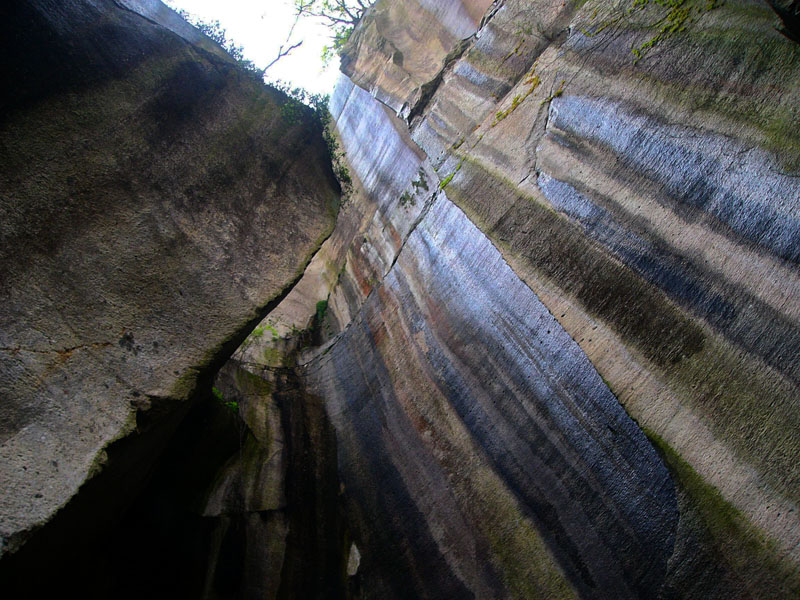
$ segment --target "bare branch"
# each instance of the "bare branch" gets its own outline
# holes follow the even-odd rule
[[[303,39],[294,44],[290,44],[292,38],[296,27],[301,16],[301,12],[297,11],[295,18],[287,35],[285,42],[279,47],[277,56],[265,67],[264,72],[268,70],[282,58],[288,55],[297,48],[303,44]],[[308,0],[308,4],[312,4],[314,0]],[[301,6],[304,0],[300,0]]]
[[[303,44],[302,40],[290,46],[284,50],[283,46],[280,47],[278,54],[275,59],[274,59],[265,67],[264,71],[266,71],[276,63],[283,57],[288,55],[292,51]]]

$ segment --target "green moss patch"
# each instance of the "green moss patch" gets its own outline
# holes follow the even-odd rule
[[[523,102],[532,94],[541,83],[541,78],[535,73],[537,66],[535,63],[525,80],[523,84],[529,88],[524,92],[513,97],[511,106],[505,110],[496,113],[494,122],[490,125],[493,127],[503,120],[515,110]],[[558,93],[561,96],[561,87]]]
[[[724,0],[632,0],[617,7],[614,15],[602,20],[591,29],[584,29],[583,33],[589,37],[594,37],[609,29],[620,27],[630,27],[632,17],[637,13],[643,13],[642,17],[648,20],[644,28],[651,33],[649,39],[642,43],[631,47],[631,52],[634,57],[634,64],[644,57],[652,48],[673,35],[683,32],[692,24],[705,14],[724,5]],[[596,9],[592,15],[592,21],[597,18],[598,12]]]
[[[768,540],[764,534],[749,522],[745,515],[724,499],[718,490],[708,484],[663,438],[645,427],[644,432],[659,452],[676,484],[684,490],[707,529],[710,541],[717,553],[717,558],[742,580],[745,586],[751,589],[755,597],[794,598],[800,596],[800,577],[792,567],[781,561],[777,554],[774,542]]]

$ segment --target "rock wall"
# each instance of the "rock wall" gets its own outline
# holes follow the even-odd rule
[[[351,580],[358,597],[793,598],[800,592],[798,541],[798,368],[800,141],[798,131],[800,50],[767,3],[746,1],[661,3],[517,1],[477,3],[404,1],[378,2],[351,39],[332,107],[359,191],[351,202],[364,217],[343,236],[324,276],[306,274],[316,302],[326,298],[315,343],[301,357],[300,371],[309,391],[324,398],[334,427],[348,524],[361,559]],[[251,369],[281,355],[280,342],[261,339],[241,351]],[[305,300],[305,323],[310,324],[315,305]]]
[[[151,466],[195,397],[209,395],[214,374],[261,318],[286,294],[334,226],[339,195],[321,132],[308,110],[285,110],[289,99],[239,68],[221,49],[185,24],[159,2],[66,1],[4,3],[0,55],[0,288],[3,309],[0,313],[0,522],[2,575],[33,586],[39,580],[26,570],[48,565],[68,573],[82,546],[108,527],[135,498]],[[52,573],[51,585],[66,585]]]
[[[364,585],[369,597],[503,597],[509,594],[550,596],[566,587],[546,549],[555,548],[569,575],[591,587],[602,587],[620,597],[632,597],[658,586],[663,578],[677,516],[675,493],[659,457],[612,396],[586,358],[530,290],[514,274],[491,243],[441,192],[430,202],[391,267],[347,328],[303,371],[310,390],[325,398],[337,435],[340,471],[351,514],[365,516],[350,523],[361,545]],[[389,119],[365,91],[354,88],[344,109],[371,121],[370,109]],[[397,558],[405,552],[413,556],[413,567]]]
[[[345,597],[346,541],[339,495],[335,437],[320,399],[307,394],[291,369],[279,369],[256,376],[230,364],[222,369],[214,382],[215,397],[197,400],[172,436],[144,490],[102,544],[111,556],[95,557],[93,574],[82,587],[93,597],[136,598],[254,598],[269,599],[316,598],[333,600]]]
[[[749,1],[378,0],[351,38],[330,108],[354,184],[333,228],[336,191],[317,130],[286,121],[285,98],[261,88],[155,2],[21,3],[5,9],[4,68],[0,128],[4,287],[2,428],[4,555],[0,575],[26,589],[42,564],[55,569],[74,541],[109,523],[107,557],[75,570],[106,597],[413,598],[795,598],[800,592],[799,498],[800,144],[800,49],[792,30],[793,3]]]

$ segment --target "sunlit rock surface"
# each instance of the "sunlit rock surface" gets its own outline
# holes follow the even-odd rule
[[[396,2],[379,2],[368,11],[351,38],[342,58],[342,71],[361,87],[368,89],[388,106],[406,113],[427,100],[429,93],[435,89],[437,76],[445,65],[463,50],[462,40],[474,34],[486,10],[493,4],[491,0],[400,0]]]
[[[360,586],[367,597],[434,597],[570,597],[576,589],[591,597],[598,586],[619,597],[637,597],[663,584],[678,518],[675,490],[659,457],[607,388],[574,342],[505,263],[490,241],[438,190],[427,183],[431,167],[398,128],[398,120],[363,91],[342,80],[332,101],[344,148],[365,195],[378,205],[372,233],[355,238],[350,260],[330,298],[322,329],[345,332],[324,344],[322,352],[309,349],[303,358],[307,392],[325,399],[335,430],[348,525],[361,548]],[[380,144],[360,144],[366,134],[381,140]],[[426,180],[427,191],[412,182]]]
[[[429,156],[447,195],[489,239],[593,365],[624,408],[657,447],[677,490],[679,519],[665,577],[640,597],[795,597],[799,590],[800,526],[797,513],[800,446],[797,399],[800,302],[798,216],[800,141],[795,127],[800,107],[800,47],[778,31],[776,14],[759,2],[694,3],[683,31],[653,40],[668,9],[654,5],[632,11],[629,3],[508,1],[494,6],[478,32],[445,60],[457,43],[449,41],[435,54],[444,70],[432,75],[428,63],[394,62],[391,49],[403,43],[409,21],[370,24],[368,50],[357,36],[349,57],[353,79],[408,120],[412,137]],[[461,245],[468,227],[433,232],[425,245],[425,224],[448,204],[438,200],[352,326],[317,362],[341,361],[314,376],[327,391],[336,428],[373,440],[351,452],[362,457],[342,469],[368,468],[370,454],[391,455],[375,439],[418,435],[419,419],[402,424],[386,416],[369,426],[371,415],[406,413],[425,394],[417,387],[440,368],[469,373],[474,379],[447,403],[475,444],[490,443],[493,432],[470,430],[485,409],[475,391],[486,385],[492,405],[509,410],[517,403],[503,386],[536,372],[505,357],[495,365],[491,331],[495,312],[486,295],[467,286],[463,272],[450,300],[439,288],[468,252],[446,253],[441,244]],[[604,583],[592,588],[571,570],[567,547],[554,543],[550,553],[580,596],[622,597]],[[526,331],[526,344],[542,331],[505,308],[504,354],[520,343],[509,332]],[[457,551],[444,539],[441,526],[428,525],[433,542],[420,541],[419,558],[437,544],[454,564]],[[446,359],[419,359],[438,349],[426,336],[441,327]],[[432,483],[413,483],[401,473],[402,486],[423,495]],[[422,280],[430,254],[436,255],[436,276]],[[464,271],[477,279],[488,259]],[[447,494],[458,496],[456,479],[447,479]],[[365,570],[371,558],[368,544],[360,548]],[[506,457],[515,444],[495,444]],[[388,1],[377,5],[375,15],[390,10]],[[374,361],[382,365],[379,374],[367,375]],[[538,523],[537,531],[547,540],[547,523]],[[353,372],[364,371],[365,384],[359,386]],[[492,472],[503,478],[503,468],[495,461]],[[420,45],[431,56],[430,43]]]
[[[188,391],[199,372],[215,394],[160,394],[163,398],[197,397],[147,444],[148,452],[126,452],[133,472],[162,454],[145,488],[109,535],[117,544],[102,563],[105,597],[308,598],[499,598],[786,599],[800,596],[800,389],[800,216],[800,48],[792,31],[794,3],[733,0],[718,2],[378,0],[344,49],[343,72],[330,106],[353,183],[331,234],[300,272],[329,227],[329,172],[298,149],[307,138],[291,129],[276,143],[258,118],[276,98],[245,111],[225,81],[204,96],[183,77],[160,96],[162,70],[132,60],[117,72],[116,86],[142,76],[142,103],[125,104],[147,135],[157,127],[136,112],[150,94],[233,120],[238,135],[220,147],[226,120],[186,124],[171,113],[158,122],[171,142],[146,148],[152,161],[129,170],[126,140],[113,137],[93,156],[92,168],[148,174],[128,185],[149,192],[165,169],[164,196],[183,200],[162,210],[182,219],[183,232],[225,224],[221,239],[203,229],[206,253],[186,255],[194,269],[168,320],[153,285],[140,286],[152,321],[172,323],[182,338],[203,330],[180,350],[229,348],[217,338],[224,325],[239,323],[222,341],[234,345],[250,332],[226,366],[190,361]],[[283,206],[263,222],[248,201],[229,206],[212,193],[199,212],[172,179],[187,171],[206,182],[269,196],[272,173],[289,173],[282,181],[324,182],[324,191],[298,215]],[[152,360],[145,334],[125,328],[118,342],[92,352],[129,351],[125,382],[183,367],[176,350]],[[196,37],[154,2],[124,1],[184,38],[172,52],[191,55],[204,72],[229,74],[227,57],[186,44]],[[234,171],[209,167],[192,153],[219,147],[251,159],[260,139],[277,154],[303,157],[283,172],[269,161]],[[80,314],[101,334],[109,321],[60,277],[44,282],[66,299],[57,311],[69,325]],[[31,400],[3,405],[6,420],[41,419],[37,408],[86,406],[32,392]],[[39,98],[44,87],[35,79],[3,97],[14,119],[54,108],[16,99]],[[136,211],[91,247],[119,243],[118,229],[151,222]],[[69,351],[65,362],[90,384],[101,370]],[[83,102],[111,83],[93,84],[45,102]],[[92,254],[83,250],[54,265],[70,274]],[[137,49],[152,33],[168,49],[177,37],[147,24]],[[10,332],[34,338],[50,330],[9,321]],[[53,174],[21,180],[23,191],[49,185]],[[49,122],[23,138],[35,147],[55,125]],[[20,459],[17,466],[41,466],[53,453],[48,445],[39,457]],[[48,174],[42,163],[22,158],[17,168]],[[228,296],[262,297],[247,312]],[[92,3],[114,24],[118,4]],[[99,500],[119,498],[119,490],[88,488]],[[52,558],[31,540],[21,552]],[[60,252],[83,239],[81,234],[52,246]],[[90,262],[100,273],[118,263],[105,259]],[[26,308],[54,295],[28,293]],[[50,262],[26,262],[31,278]],[[130,387],[158,407],[150,388]],[[84,512],[73,523],[105,522]],[[27,509],[2,513],[16,519],[33,514]],[[65,73],[81,72],[65,54]],[[103,133],[120,130],[95,117]],[[171,265],[169,245],[158,256]]]
[[[323,319],[306,317],[319,336],[301,358],[306,386],[325,399],[337,435],[339,464],[350,527],[361,556],[357,587],[364,597],[385,597],[794,598],[800,591],[800,523],[798,519],[800,291],[798,220],[800,141],[795,126],[800,108],[800,47],[781,32],[777,14],[762,2],[689,3],[690,15],[676,34],[659,36],[658,22],[670,16],[668,7],[615,2],[508,1],[487,6],[484,18],[444,17],[439,4],[411,9],[410,2],[378,2],[346,51],[344,70],[366,93],[340,82],[332,104],[348,160],[364,187],[356,202],[377,203],[373,234],[356,234],[330,293]],[[415,147],[389,113],[405,119]],[[425,174],[426,194],[407,184]]]
[[[114,1],[4,3],[0,95],[0,384],[3,396],[0,405],[0,553],[18,552],[0,563],[3,576],[15,577],[33,565],[62,566],[133,501],[153,461],[195,396],[210,393],[212,376],[265,313],[284,295],[334,226],[338,191],[319,129],[303,111],[291,122],[280,109],[287,99],[241,70],[208,38],[201,47],[188,43],[198,32],[181,37],[151,20],[164,13],[178,18],[159,3],[128,2],[134,7],[155,9],[145,18]],[[29,554],[21,545],[44,525]]]
[[[677,509],[673,486],[654,449],[622,409],[578,347],[502,259],[486,237],[441,193],[409,238],[395,264],[345,333],[304,369],[310,390],[325,398],[337,433],[340,473],[347,497],[364,519],[352,523],[363,546],[362,571],[369,597],[399,597],[413,589],[413,597],[502,597],[536,590],[548,596],[563,586],[544,548],[549,546],[562,558],[564,568],[587,593],[599,586],[620,598],[637,596],[661,585],[674,539]],[[413,566],[398,557],[404,547],[412,549]]]

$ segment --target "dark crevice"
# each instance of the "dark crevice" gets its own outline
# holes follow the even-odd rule
[[[776,0],[768,0],[768,3],[773,10],[780,18],[783,26],[779,31],[786,37],[796,43],[800,44],[800,0],[794,0],[790,2],[779,2]]]
[[[416,120],[423,114],[442,82],[444,77],[472,44],[476,37],[472,36],[459,42],[456,46],[445,58],[443,66],[434,79],[424,84],[420,88],[420,97],[410,110],[407,119],[409,126],[413,129]]]

